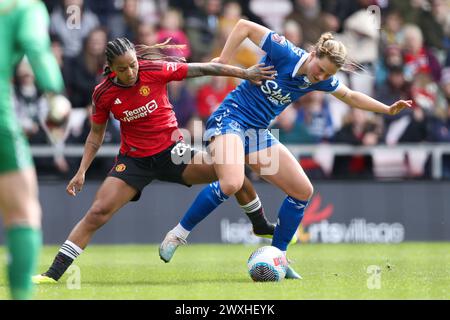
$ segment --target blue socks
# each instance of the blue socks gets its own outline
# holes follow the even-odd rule
[[[288,196],[283,202],[279,211],[277,224],[275,228],[272,242],[272,246],[276,247],[282,251],[286,251],[288,245],[295,233],[303,217],[305,209],[309,201],[298,200]]]
[[[303,217],[308,201],[298,200],[288,196],[283,202],[279,211],[278,218],[278,222],[273,236],[272,245],[278,248],[282,251],[286,251],[288,245],[295,233]],[[228,196],[222,192],[219,182],[217,181],[208,185],[201,191],[185,214],[180,222],[181,227],[190,232],[200,222],[205,218],[216,208],[228,198]]]
[[[220,185],[218,181],[215,182],[210,184],[203,189],[198,195],[188,210],[183,217],[180,223],[183,228],[190,231],[201,221],[208,216],[211,212],[229,197],[221,191]]]

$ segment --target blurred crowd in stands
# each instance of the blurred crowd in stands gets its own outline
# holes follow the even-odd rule
[[[186,45],[184,49],[173,49],[165,54],[183,56],[189,62],[206,62],[219,55],[230,32],[239,19],[245,18],[263,25],[282,34],[297,46],[309,50],[323,32],[331,31],[347,46],[350,58],[363,66],[363,70],[338,74],[340,80],[351,88],[365,93],[389,105],[399,99],[413,99],[414,107],[394,117],[379,115],[350,108],[332,96],[319,92],[310,93],[291,105],[274,121],[272,128],[279,129],[279,139],[286,144],[308,144],[333,143],[369,146],[382,144],[393,145],[403,143],[450,142],[450,3],[445,0],[245,0],[238,1],[216,0],[49,0],[46,3],[51,17],[50,28],[52,49],[62,70],[66,86],[66,93],[74,107],[67,130],[67,144],[83,144],[90,128],[91,96],[95,85],[101,81],[105,61],[104,50],[108,40],[124,36],[136,44],[152,45],[172,38],[171,43]],[[317,178],[368,178],[383,176],[383,166],[390,172],[398,170],[390,175],[411,178],[430,177],[430,157],[412,153],[406,157],[387,154],[377,156],[335,156],[328,171],[311,157],[305,156],[300,159],[303,167]],[[192,132],[192,136],[203,133],[193,128],[205,121],[225,97],[239,83],[235,79],[203,77],[168,84],[168,92],[180,126]],[[35,85],[33,74],[25,59],[17,68],[15,79],[15,100],[20,121],[32,145],[48,145],[49,141],[42,121],[46,106],[45,100]],[[77,169],[80,158],[49,157],[35,158],[39,175],[54,174],[68,178]],[[264,53],[248,40],[242,44],[231,63],[238,66],[248,67],[257,63]],[[120,140],[119,123],[111,118],[104,144],[117,144]],[[94,162],[90,175],[104,177],[112,165],[111,159],[99,159]],[[444,156],[444,177],[450,178],[450,153]],[[374,12],[366,9],[373,4],[379,8],[379,27],[374,26]],[[80,16],[73,16],[78,9]]]

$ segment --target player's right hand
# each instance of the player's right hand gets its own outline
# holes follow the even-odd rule
[[[71,180],[67,186],[66,189],[66,191],[69,195],[76,196],[77,193],[81,191],[85,181],[85,174],[83,173],[77,173]]]

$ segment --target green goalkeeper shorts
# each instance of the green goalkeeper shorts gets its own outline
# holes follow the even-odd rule
[[[33,165],[33,161],[28,142],[26,138],[22,132],[18,130],[12,130],[5,128],[0,128],[0,174],[8,172],[21,170],[29,167]]]

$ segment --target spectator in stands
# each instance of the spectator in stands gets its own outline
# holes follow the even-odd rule
[[[196,112],[195,100],[193,96],[186,85],[186,81],[174,81],[168,83],[168,94],[175,113],[177,118],[178,126],[182,128],[188,128],[190,120],[192,119]]]
[[[215,44],[215,36],[218,30],[219,16],[222,9],[222,0],[195,0],[196,8],[186,18],[185,25],[186,33],[190,42],[192,51],[191,56],[191,61],[202,61],[204,56],[209,56],[211,53]]]
[[[384,83],[376,89],[376,96],[378,100],[386,104],[390,104],[400,99],[407,99],[409,95],[408,90],[408,86],[404,78],[403,69],[401,65],[393,65],[388,67],[387,71],[388,71],[386,82]]]
[[[338,74],[339,81],[345,84],[353,90],[361,92],[370,96],[374,95],[375,76],[375,65],[378,60],[379,31],[374,24],[372,15],[366,11],[365,8],[355,12],[343,22],[344,28],[344,33],[336,35],[336,38],[344,43],[348,49],[349,60],[354,63],[354,72],[349,72],[345,73],[341,71]],[[340,130],[343,124],[342,120],[349,111],[349,106],[334,97],[330,97],[330,111],[333,117],[333,124],[336,131]]]
[[[156,31],[154,26],[150,24],[140,22],[137,28],[136,41],[136,43],[139,44],[151,46],[156,44],[157,42],[157,36]]]
[[[191,53],[189,40],[183,30],[183,18],[180,11],[173,9],[171,9],[165,12],[161,22],[161,26],[156,35],[156,39],[157,43],[164,43],[167,39],[171,38],[170,44],[180,45],[184,45],[184,47],[180,49],[172,48],[174,49],[166,49],[162,52],[169,56],[180,56],[189,59]]]
[[[305,129],[307,135],[305,141],[305,142],[318,143],[328,141],[334,136],[334,130],[332,122],[332,118],[329,109],[329,104],[323,92],[319,91],[312,91],[299,100],[300,105],[298,119]]]
[[[342,32],[342,23],[350,16],[361,9],[365,9],[369,6],[374,4],[374,0],[341,0],[337,1],[331,0],[322,0],[323,7],[323,11],[331,14],[337,18],[337,20],[340,24],[337,30],[338,32]]]
[[[302,125],[298,118],[298,109],[291,105],[290,105],[277,116],[274,122],[272,129],[278,130],[278,138],[280,142],[287,144],[292,144],[303,143],[305,142],[304,138],[306,134],[305,130]],[[275,130],[271,132],[276,132]]]
[[[91,31],[85,40],[82,52],[70,63],[70,77],[68,85],[71,93],[70,99],[74,108],[84,108],[91,103],[91,94],[94,87],[100,81],[105,62],[104,53],[107,41],[107,36],[106,31],[100,27]]]
[[[138,0],[138,16],[139,20],[143,22],[148,24],[157,25],[161,22],[161,18],[163,17],[164,13],[168,11],[170,7],[169,6],[168,0]]]
[[[298,24],[295,20],[289,19],[287,19],[284,24],[283,29],[283,33],[288,40],[298,47],[304,48],[304,44],[303,30],[299,23]]]
[[[284,21],[288,15],[292,12],[293,8],[292,1],[290,0],[277,0],[276,4],[271,0],[253,0],[249,1],[249,9],[263,20],[263,25],[269,28],[278,32],[281,32]]]
[[[383,55],[379,59],[376,64],[375,73],[375,86],[377,87],[384,86],[386,83],[390,69],[394,68],[395,69],[401,69],[403,74],[403,55],[401,46],[394,44],[388,46],[382,51]]]
[[[419,27],[409,24],[403,28],[404,36],[404,40],[402,45],[403,51],[403,55],[405,66],[404,70],[405,74],[405,79],[408,81],[412,81],[419,72],[430,74],[435,82],[439,82],[441,76],[440,71],[441,67],[438,61],[432,52],[425,47],[423,41],[423,35]]]
[[[198,0],[169,0],[168,2],[168,6],[172,8],[176,8],[180,10],[182,13],[183,17],[185,17],[189,16],[194,13],[197,9],[197,6]]]
[[[403,69],[401,65],[393,64],[387,68],[387,79],[382,85],[377,87],[376,92],[376,99],[384,103],[391,103],[400,99],[410,99],[410,89],[408,84],[404,78]],[[412,111],[407,110],[401,115],[397,115],[390,117],[383,117],[383,121],[385,130],[384,134],[386,134],[390,127],[390,125],[403,117],[408,113],[412,114]],[[390,137],[389,145],[394,143],[392,136]],[[398,141],[395,139],[395,143]]]
[[[214,57],[219,56],[221,51],[225,44],[227,39],[233,28],[242,17],[242,10],[240,4],[236,1],[226,2],[224,6],[222,15],[219,19],[219,23],[217,39],[212,55]],[[261,54],[249,40],[247,40],[239,46],[233,58],[230,62],[232,65],[236,65],[247,68],[259,62]]]
[[[160,14],[166,10],[167,1],[159,0],[123,0],[119,1],[115,0],[104,0],[100,1],[93,1],[91,6],[101,20],[102,25],[105,26],[108,31],[110,39],[123,36],[135,37],[137,32],[136,30],[141,23],[154,26],[158,23]]]
[[[57,7],[51,14],[50,33],[55,34],[61,39],[65,58],[75,58],[81,51],[84,38],[90,33],[90,31],[99,26],[99,21],[97,16],[90,10],[84,7],[84,0],[63,0],[62,5]]]
[[[261,17],[256,14],[250,7],[250,5],[253,0],[239,0],[239,3],[241,7],[243,16],[247,19],[256,23],[263,25],[265,25],[264,21],[261,18]]]
[[[405,111],[402,116],[393,117],[392,121],[386,122],[386,143],[390,145],[401,143],[413,143],[424,142],[428,140],[428,125],[430,118],[436,111],[435,105],[437,100],[437,87],[431,78],[430,75],[422,72],[417,75],[410,87],[409,94],[413,101],[413,108]]]
[[[336,133],[333,140],[336,143],[350,144],[356,146],[373,146],[379,143],[382,132],[382,122],[378,116],[372,115],[365,111],[357,109],[351,109],[351,110],[347,117],[344,121],[344,125],[339,132]],[[333,177],[341,179],[346,178],[373,178],[373,166],[372,157],[369,155],[354,155],[352,156],[336,156],[335,159],[333,169]]]
[[[113,19],[107,24],[109,32],[109,37],[113,39],[119,37],[126,37],[134,42],[138,27],[141,22],[139,15],[138,0],[123,0],[122,14],[117,16]]]
[[[433,80],[430,75],[424,72],[419,72],[415,77],[411,85],[411,96],[414,103],[428,114],[432,114],[437,107],[439,88],[437,84]]]
[[[322,92],[312,91],[293,103],[287,108],[276,118],[272,128],[279,130],[279,140],[283,143],[293,143],[312,144],[327,141],[334,135],[331,117],[328,110],[328,105]]]
[[[387,13],[384,23],[383,28],[379,31],[381,31],[381,40],[380,47],[383,52],[387,47],[395,45],[399,46],[403,41],[402,36],[403,38],[402,28],[404,24],[403,18],[398,11],[393,10]]]
[[[336,37],[344,43],[348,49],[349,58],[353,61],[357,63],[362,67],[364,72],[349,73],[348,76],[349,86],[354,90],[360,91],[368,95],[373,95],[374,79],[374,66],[378,59],[379,31],[373,23],[371,23],[373,17],[365,10],[360,10],[348,17],[344,24],[344,32]]]
[[[111,0],[104,0],[100,1],[92,0],[87,0],[86,5],[99,19],[100,25],[105,26],[109,31],[110,27],[114,26],[115,22],[117,21],[116,18],[121,16],[122,14],[123,1]]]
[[[50,34],[51,48],[52,52],[55,57],[56,61],[58,65],[61,70],[64,82],[67,83],[67,82],[70,77],[68,73],[68,65],[69,64],[65,63],[64,56],[63,45],[61,39],[55,34],[51,35]]]
[[[445,22],[449,15],[449,10],[448,1],[446,4],[444,0],[430,0],[428,5],[419,9],[416,17],[415,22],[421,30],[423,34],[424,42],[425,46],[429,48],[434,48],[440,50],[444,49],[444,27]]]
[[[397,45],[392,45],[387,47],[385,52],[384,59],[384,60],[386,67],[402,67],[402,69],[404,64],[403,60],[403,56],[402,47]]]
[[[312,45],[319,38],[321,34],[327,31],[336,31],[339,27],[339,21],[334,15],[321,11],[320,0],[294,0],[294,10],[286,18],[286,20],[293,20],[297,22],[303,30],[308,30],[304,35],[304,39],[305,45]]]

